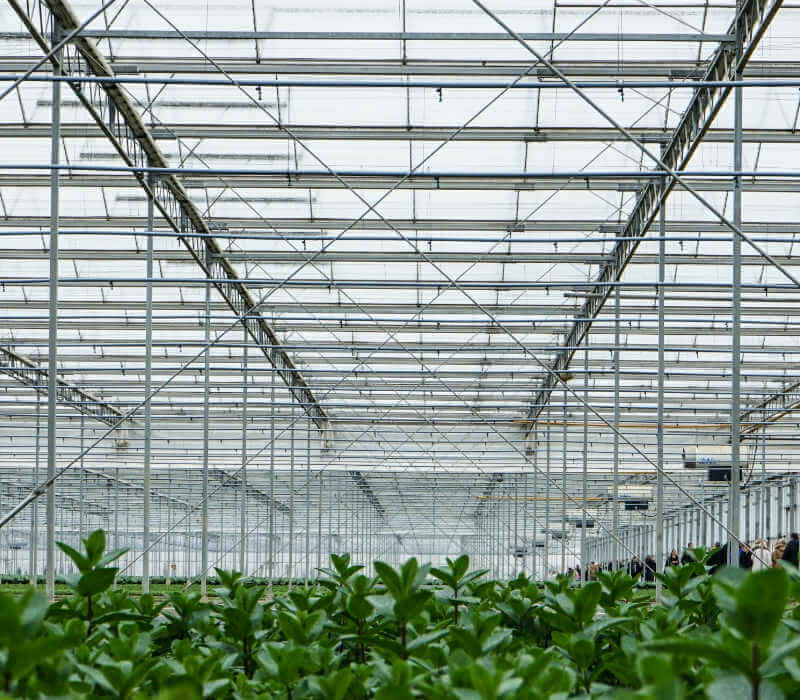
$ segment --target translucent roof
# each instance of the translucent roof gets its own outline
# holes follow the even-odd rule
[[[498,472],[526,478],[525,512],[568,491],[570,518],[586,510],[609,523],[616,408],[623,483],[653,483],[657,467],[659,223],[657,209],[628,257],[617,257],[648,187],[663,187],[664,169],[652,160],[688,120],[688,139],[671,168],[685,172],[665,202],[664,391],[666,502],[670,514],[720,493],[703,472],[683,470],[684,447],[729,444],[731,432],[734,104],[728,87],[700,83],[725,47],[735,52],[732,2],[492,2],[489,10],[516,33],[516,39],[477,4],[462,1],[227,3],[113,2],[69,43],[70,71],[84,82],[61,84],[58,362],[60,379],[75,390],[58,408],[59,460],[66,465],[111,427],[86,412],[91,403],[128,417],[76,466],[104,473],[119,466],[141,480],[147,287],[152,286],[152,464],[157,474],[179,474],[180,487],[156,486],[193,504],[201,498],[206,332],[210,333],[208,459],[212,468],[235,474],[241,467],[243,410],[252,479],[299,471],[286,493],[311,493],[325,473],[376,507],[388,531],[409,531],[424,511],[430,531],[444,535],[472,533]],[[785,475],[798,457],[793,393],[798,382],[796,282],[798,212],[798,7],[750,1],[758,17],[743,39],[743,118],[742,132],[741,401],[749,482]],[[48,60],[0,102],[1,341],[6,375],[0,375],[0,444],[7,483],[33,484],[37,426],[45,421],[53,99],[52,65]],[[10,5],[0,7],[0,91],[38,62],[44,52]],[[145,163],[156,164],[158,180],[186,194],[172,214],[156,205],[152,232],[148,226]],[[68,31],[99,11],[99,3],[46,1]],[[720,106],[714,115],[690,112],[701,93]],[[35,390],[13,363],[25,361],[40,369]],[[145,140],[162,158],[126,160]],[[256,305],[246,313],[230,304],[243,292]],[[301,506],[316,515],[325,504],[309,497]],[[153,277],[146,276],[148,237],[153,243]],[[268,328],[274,340],[253,337],[255,327]],[[653,510],[635,514],[636,522],[651,523]],[[86,55],[103,57],[106,75]],[[276,373],[275,357],[294,368]]]

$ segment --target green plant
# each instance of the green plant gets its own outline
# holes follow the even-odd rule
[[[412,559],[395,568],[378,561],[372,578],[346,555],[334,556],[317,583],[267,601],[264,580],[246,579],[237,573],[217,570],[216,598],[204,602],[198,594],[173,590],[164,600],[110,587],[117,571],[110,565],[122,552],[104,553],[104,534],[94,532],[84,542],[84,553],[62,546],[76,564],[78,575],[70,579],[70,594],[52,605],[30,588],[16,595],[0,593],[0,691],[8,697],[202,698],[284,698],[479,700],[607,697],[639,700],[800,697],[800,575],[780,568],[752,573],[727,568],[710,577],[701,549],[695,562],[663,573],[664,601],[657,605],[625,572],[599,572],[597,580],[576,588],[567,577],[538,583],[521,574],[510,581],[489,580],[485,571],[469,572],[469,560],[462,556],[435,570]]]
[[[105,553],[106,539],[104,530],[96,530],[82,541],[85,549],[85,555],[64,543],[58,542],[57,546],[72,560],[79,572],[79,576],[67,577],[66,582],[75,593],[86,601],[86,616],[89,632],[95,623],[93,601],[95,597],[110,588],[119,568],[107,566],[128,552],[126,547]]]
[[[447,600],[453,607],[453,623],[458,625],[459,606],[467,602],[475,602],[474,598],[467,601],[458,598],[466,586],[482,577],[488,572],[483,570],[468,572],[470,562],[468,555],[462,555],[454,561],[446,557],[447,569],[431,568],[429,573],[450,589],[453,596]]]

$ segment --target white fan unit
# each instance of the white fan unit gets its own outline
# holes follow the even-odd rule
[[[689,469],[706,469],[708,481],[714,482],[723,481],[730,481],[732,458],[732,450],[730,445],[702,445],[683,449],[683,467]],[[742,469],[747,466],[745,454],[741,452],[740,457],[740,479]]]

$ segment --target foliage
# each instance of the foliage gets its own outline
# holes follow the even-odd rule
[[[32,588],[16,596],[0,593],[0,683],[5,697],[216,698],[348,698],[462,700],[569,698],[800,698],[800,584],[797,573],[780,568],[749,573],[727,568],[710,577],[702,551],[695,562],[664,571],[662,604],[657,605],[623,572],[600,572],[596,580],[577,588],[566,576],[539,584],[522,575],[508,582],[492,581],[486,571],[470,571],[466,555],[446,562],[446,567],[432,568],[411,558],[398,569],[376,561],[371,578],[346,555],[331,557],[331,565],[314,584],[267,601],[265,585],[218,569],[216,597],[205,601],[196,593],[173,591],[162,601],[112,588],[117,569],[111,564],[124,552],[105,552],[105,535],[99,530],[83,541],[83,552],[60,544],[80,573],[68,581],[71,594],[51,605]]]

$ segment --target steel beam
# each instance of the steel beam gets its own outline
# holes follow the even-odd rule
[[[529,411],[532,424],[536,421],[558,383],[557,376],[568,369],[576,348],[582,341],[613,289],[610,284],[620,279],[625,268],[656,217],[665,199],[674,187],[674,179],[650,181],[641,191],[634,207],[621,232],[621,237],[611,253],[612,261],[603,266],[596,280],[596,286],[578,314],[582,321],[574,323],[565,339],[565,348],[550,367],[552,371],[537,394]],[[722,80],[733,79],[742,74],[744,67],[782,4],[782,0],[744,0],[728,32],[741,38],[741,52],[728,50],[726,46],[718,47],[703,77],[707,80]],[[703,87],[696,91],[662,152],[662,162],[675,171],[684,170],[730,92],[730,88]]]
[[[459,174],[430,172],[407,177],[398,185],[404,173],[387,171],[382,173],[341,174],[347,186],[359,189],[387,189],[437,191],[458,191],[487,190],[520,192],[585,191],[639,192],[651,176],[644,171],[610,177],[589,171],[550,176],[542,176],[488,171]],[[329,189],[347,189],[335,175],[309,171],[265,170],[261,172],[224,174],[225,183],[238,190]],[[107,188],[115,190],[141,187],[139,182],[126,175],[99,172],[85,173],[70,171],[62,174],[62,186],[73,188]],[[742,181],[742,190],[748,192],[800,192],[800,183],[796,177],[771,177],[769,172],[752,176],[748,175]],[[206,190],[224,189],[221,179],[211,170],[207,173],[188,172],[178,177],[193,201],[204,202]],[[0,187],[41,188],[49,186],[49,174],[0,173]],[[221,205],[244,204],[254,201],[259,204],[282,203],[288,198],[294,203],[308,202],[307,196],[277,194],[261,195],[254,199],[248,199],[248,195],[222,197],[217,200]],[[725,192],[730,190],[730,177],[684,177],[686,186],[702,192]],[[147,195],[116,193],[116,201],[127,204],[146,203]],[[80,164],[74,164],[75,170],[81,170]],[[685,189],[679,183],[677,189]]]
[[[69,406],[81,413],[96,419],[108,425],[115,425],[120,419],[124,413],[109,403],[67,381],[57,374],[55,378],[57,400],[61,403]],[[48,385],[49,377],[48,370],[40,368],[36,363],[23,355],[6,346],[0,346],[0,372],[13,377],[23,384],[33,388],[38,392],[46,393],[44,388]]]
[[[239,317],[253,339],[260,347],[265,341],[274,348],[265,354],[298,402],[321,429],[326,425],[327,415],[308,387],[287,353],[280,349],[277,336],[257,310],[256,303],[211,235],[211,228],[178,179],[168,174],[158,178],[152,191],[143,174],[136,174],[139,184],[165,218],[163,224],[182,234],[181,239],[208,278],[216,280],[214,286],[235,314]],[[119,86],[112,84],[82,86],[80,79],[81,73],[112,77],[113,70],[93,42],[78,35],[64,50],[64,60],[51,59],[54,67],[64,74],[74,76],[77,80],[68,84],[128,166],[168,167],[168,163],[137,111]],[[16,0],[8,1],[43,52],[49,52],[48,30],[56,20],[63,31],[70,32],[79,27],[79,22],[67,0],[40,0],[27,3],[24,7]]]
[[[225,232],[236,229],[244,238],[259,231],[269,231],[258,237],[276,240],[328,240],[320,232],[341,230],[349,226],[352,231],[386,231],[392,228],[408,231],[462,232],[466,231],[539,232],[598,232],[620,237],[624,235],[625,224],[599,219],[547,220],[479,219],[468,218],[460,219],[362,219],[355,224],[352,219],[316,217],[270,218],[233,216],[229,217],[212,217],[207,220],[214,232]],[[146,229],[146,216],[108,216],[104,214],[95,216],[62,216],[61,229],[77,228],[87,229],[131,228]],[[691,234],[691,241],[700,241],[699,234],[723,234],[729,237],[731,229],[720,223],[709,220],[667,220],[667,233]],[[800,227],[797,221],[745,221],[740,229],[746,234],[794,235]],[[37,229],[37,234],[49,227],[49,217],[31,214],[23,216],[11,215],[0,218],[0,228]],[[163,228],[170,225],[164,217],[156,217],[155,228]],[[370,236],[369,241],[387,240],[398,241],[394,234],[386,237]],[[412,236],[408,239],[417,242],[428,242],[429,236]],[[348,234],[343,240],[359,240],[355,234]],[[482,239],[471,239],[479,243]]]
[[[263,31],[188,30],[179,32],[171,30],[148,30],[88,29],[81,32],[81,36],[90,39],[149,40],[177,40],[188,39],[206,41],[331,41],[464,41],[507,41],[511,38],[503,32],[402,32],[380,31]],[[687,43],[698,42],[731,43],[735,37],[726,34],[684,33],[632,33],[562,32],[528,33],[521,34],[522,38],[532,41],[619,42],[652,42]],[[3,32],[0,39],[24,39],[28,36],[22,32]]]
[[[741,439],[754,438],[759,430],[785,416],[791,416],[793,412],[800,408],[800,382],[792,382],[787,384],[778,392],[759,403],[754,407],[741,413]]]
[[[393,140],[406,141],[441,141],[448,138],[457,141],[501,141],[538,143],[557,142],[618,142],[628,140],[618,130],[606,127],[568,127],[548,126],[528,127],[506,126],[469,126],[455,133],[459,126],[412,125],[408,126],[291,124],[289,128],[300,140],[373,141]],[[155,125],[150,127],[152,137],[157,141],[174,141],[178,138],[245,140],[287,140],[285,130],[273,124],[216,124],[173,122],[168,127]],[[789,128],[749,128],[742,131],[743,143],[800,143],[800,132]],[[0,124],[0,138],[48,138],[50,125],[40,122]],[[87,122],[62,124],[62,139],[106,139],[103,130],[94,123]],[[639,140],[648,143],[662,143],[669,140],[672,132],[658,127],[635,127],[628,130]],[[731,128],[710,128],[703,140],[707,143],[729,143],[734,140]]]
[[[229,74],[248,75],[346,75],[509,76],[518,77],[530,69],[530,60],[497,60],[485,58],[457,60],[390,58],[386,59],[318,58],[299,59],[295,56],[268,58],[215,56],[216,66],[204,59],[192,56],[164,56],[148,57],[137,55],[109,58],[108,64],[115,74],[219,74],[220,68]],[[580,77],[641,77],[704,78],[711,62],[687,60],[608,60],[556,61],[552,64],[566,75]],[[795,79],[800,71],[800,60],[764,60],[754,61],[745,68],[744,77]],[[38,56],[9,56],[0,58],[0,71],[4,73],[23,73],[38,61]],[[541,67],[530,73],[532,78],[551,79],[556,76],[547,68]]]

